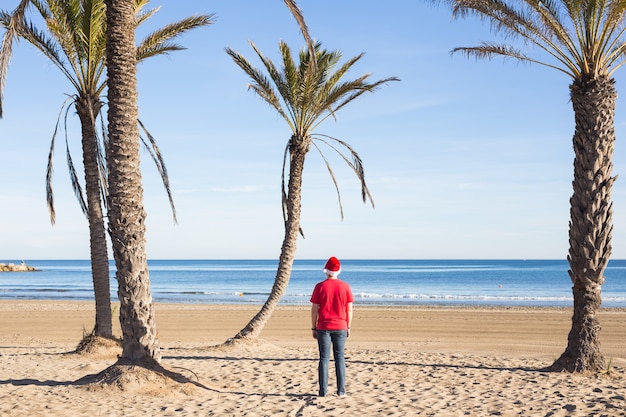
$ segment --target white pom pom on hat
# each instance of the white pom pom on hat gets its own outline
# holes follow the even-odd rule
[[[330,257],[326,263],[323,270],[324,273],[329,276],[335,277],[339,275],[341,271],[341,265],[339,260],[335,257]]]

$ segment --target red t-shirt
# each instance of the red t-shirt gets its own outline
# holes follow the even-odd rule
[[[314,289],[310,301],[314,304],[319,304],[318,318],[316,326],[318,330],[348,330],[348,304],[354,301],[350,286],[345,282],[338,279],[325,279],[327,280],[317,283]]]

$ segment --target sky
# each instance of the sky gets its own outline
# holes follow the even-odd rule
[[[574,120],[569,95],[570,78],[555,69],[500,59],[482,62],[449,52],[456,46],[474,46],[484,40],[501,40],[478,18],[452,20],[449,9],[426,2],[405,0],[384,3],[363,1],[298,0],[312,35],[328,50],[341,50],[344,60],[365,53],[348,77],[371,73],[371,81],[394,76],[401,79],[355,100],[321,125],[315,132],[346,140],[361,156],[375,208],[361,202],[359,182],[340,159],[330,158],[340,188],[345,218],[341,219],[336,192],[321,157],[313,150],[309,153],[304,171],[302,221],[305,238],[299,238],[296,259],[324,259],[331,256],[347,259],[566,259],[568,247],[569,199],[572,193]],[[291,131],[283,119],[248,88],[248,78],[223,50],[227,46],[243,54],[256,67],[262,66],[248,42],[252,41],[267,57],[279,63],[278,42],[284,39],[294,52],[305,46],[297,24],[281,0],[153,0],[149,5],[162,8],[138,32],[139,39],[155,28],[191,15],[216,13],[216,24],[187,33],[177,41],[188,49],[138,64],[139,113],[142,121],[156,139],[166,161],[178,217],[175,225],[160,177],[145,151],[142,156],[148,259],[278,259],[283,237],[280,184],[283,152]],[[71,190],[65,155],[64,137],[57,141],[54,160],[55,226],[51,225],[45,200],[45,174],[50,142],[62,104],[73,90],[66,78],[30,45],[22,41],[15,48],[5,88],[4,115],[0,122],[0,262],[35,259],[89,259],[88,225]],[[626,258],[626,186],[620,177],[613,189],[614,213],[613,258]],[[626,103],[618,97],[616,116],[617,143],[614,158],[614,174],[626,172]],[[79,118],[71,116],[66,130],[74,161],[81,165]],[[624,87],[624,68],[615,75],[618,92]]]

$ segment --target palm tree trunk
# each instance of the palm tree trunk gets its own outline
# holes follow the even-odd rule
[[[95,121],[102,104],[99,100],[88,97],[79,97],[76,101],[76,108],[81,122],[82,137],[83,160],[85,175],[85,190],[87,198],[87,206],[90,236],[90,248],[92,276],[96,311],[95,318],[94,335],[109,338],[113,337],[110,289],[109,266],[105,225],[102,207],[99,162]]]
[[[310,139],[306,138],[301,146],[290,146],[290,164],[287,201],[287,215],[284,238],[277,271],[271,293],[259,312],[250,321],[233,339],[252,339],[258,337],[287,289],[295,257],[298,235],[300,230],[302,181],[305,158],[309,148]],[[292,143],[297,142],[292,137]]]
[[[107,42],[106,49],[109,109],[108,115],[109,143],[107,149],[107,159],[109,174],[109,223],[114,257],[117,269],[118,295],[120,302],[120,321],[123,337],[121,362],[139,363],[149,365],[160,362],[160,353],[156,337],[157,333],[150,289],[145,242],[145,222],[146,214],[143,207],[143,192],[140,168],[137,96],[134,0],[106,0],[107,18]]]
[[[614,125],[615,106],[617,97],[613,79],[605,76],[598,79],[584,79],[574,81],[570,88],[576,123],[576,129],[573,140],[575,156],[574,166],[573,194],[570,200],[570,230],[569,235],[570,247],[568,259],[570,266],[569,274],[573,284],[574,307],[571,328],[568,338],[568,345],[565,351],[549,369],[574,372],[604,370],[605,361],[600,349],[600,326],[596,314],[601,305],[601,287],[604,281],[604,272],[611,256],[612,220],[611,192],[615,177],[611,177],[615,138]]]

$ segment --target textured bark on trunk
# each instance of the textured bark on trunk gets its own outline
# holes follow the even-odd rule
[[[109,225],[117,270],[118,294],[120,301],[120,321],[123,337],[121,362],[149,364],[161,363],[150,286],[145,245],[145,212],[143,206],[143,194],[140,168],[136,68],[134,0],[107,0],[107,58],[109,111],[108,115],[109,143],[107,149],[107,159],[109,174]]]
[[[101,182],[98,161],[98,152],[95,119],[103,104],[98,99],[80,96],[76,102],[77,113],[81,122],[82,135],[83,162],[85,174],[85,191],[87,198],[87,205],[90,239],[90,247],[92,278],[94,287],[95,309],[95,318],[94,335],[109,338],[113,338],[112,325],[112,317],[110,293],[110,283],[106,231],[103,213],[101,195]]]
[[[604,272],[611,256],[612,220],[611,190],[616,177],[611,177],[615,138],[614,125],[615,106],[617,97],[613,79],[606,77],[574,81],[570,88],[576,123],[576,128],[573,140],[575,156],[574,166],[573,194],[570,200],[569,262],[570,266],[569,274],[573,284],[574,303],[571,329],[568,336],[568,344],[565,351],[549,369],[573,372],[604,370],[605,361],[600,349],[600,325],[596,314],[601,305],[601,287],[604,281]]]
[[[302,181],[305,158],[310,146],[310,138],[297,139],[294,135],[291,140],[290,149],[290,163],[287,200],[287,212],[284,237],[276,275],[271,293],[259,312],[250,321],[233,339],[250,339],[257,338],[266,324],[286,290],[290,279],[293,263],[295,258],[298,235],[300,230]]]

